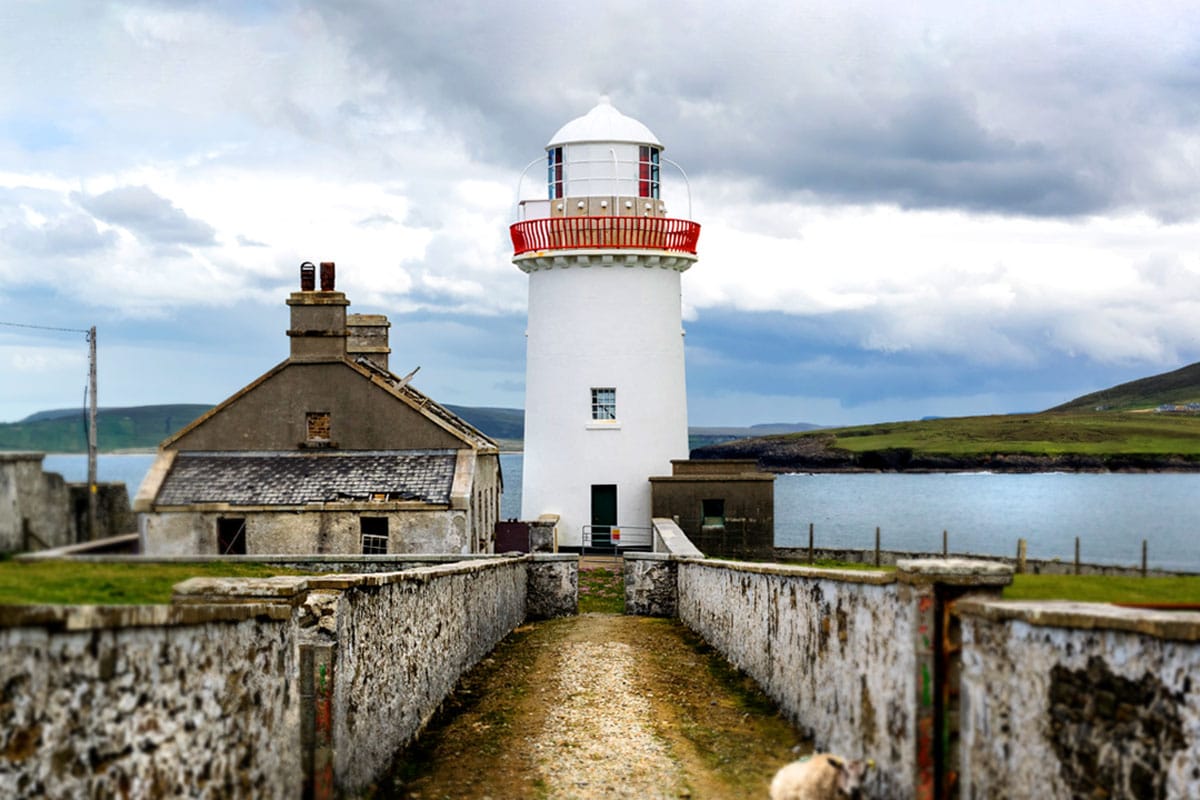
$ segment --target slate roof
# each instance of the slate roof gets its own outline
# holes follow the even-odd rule
[[[220,503],[235,505],[302,505],[306,503],[369,500],[374,495],[385,495],[388,501],[420,501],[433,504],[449,504],[457,456],[455,450],[415,450],[411,451],[363,451],[336,453],[250,452],[179,452],[158,493],[155,503],[162,506]]]

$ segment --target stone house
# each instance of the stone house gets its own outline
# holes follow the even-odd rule
[[[321,290],[315,289],[315,268],[307,262],[301,269],[301,291],[289,295],[291,356],[162,443],[134,503],[144,554],[476,553],[492,551],[502,485],[498,446],[491,439],[434,401],[388,370],[387,320],[382,315],[346,315],[349,300],[334,288],[334,264],[321,264]]]

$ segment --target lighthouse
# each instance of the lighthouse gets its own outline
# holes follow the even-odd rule
[[[558,542],[564,548],[650,543],[650,476],[669,473],[672,460],[689,456],[680,276],[696,261],[699,224],[670,216],[663,200],[664,146],[644,124],[623,114],[604,99],[594,109],[559,128],[545,146],[545,190],[538,198],[519,201],[516,222],[510,226],[515,265],[529,276],[522,519],[558,514]]]

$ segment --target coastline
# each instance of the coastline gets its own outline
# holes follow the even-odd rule
[[[797,473],[898,473],[921,474],[977,472],[986,473],[1183,473],[1200,472],[1200,458],[1177,454],[1117,453],[1100,455],[1079,453],[1048,455],[997,452],[977,455],[959,455],[918,452],[905,448],[853,452],[828,446],[828,440],[816,436],[787,440],[762,439],[738,441],[696,448],[691,453],[692,459],[754,459],[762,470],[778,474]]]

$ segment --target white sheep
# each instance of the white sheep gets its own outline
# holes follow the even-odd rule
[[[859,760],[850,761],[828,753],[819,753],[786,765],[777,772],[770,786],[770,800],[838,800],[861,797],[861,781],[871,762]]]

